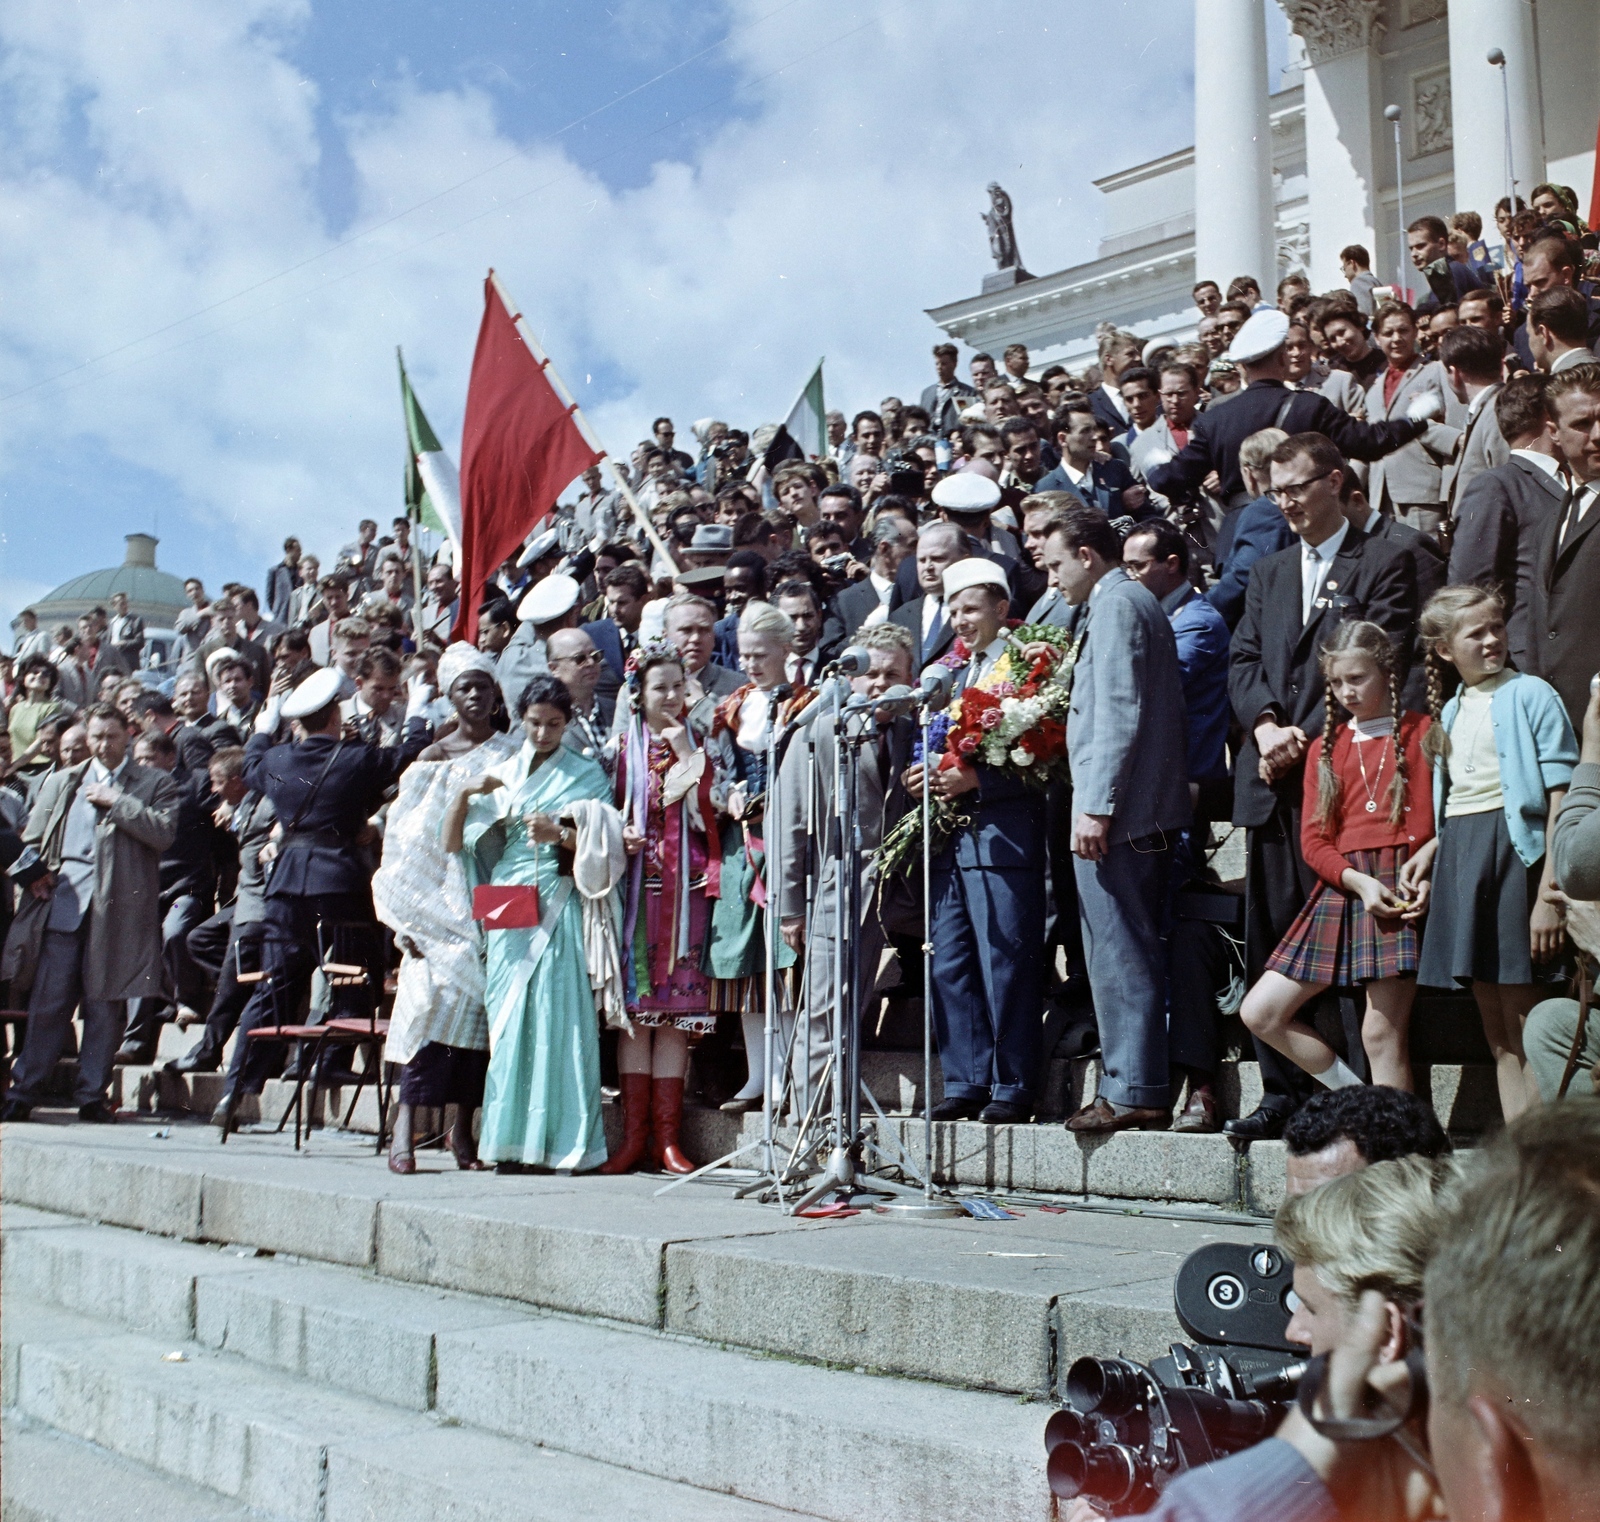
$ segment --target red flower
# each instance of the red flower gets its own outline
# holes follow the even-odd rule
[[[970,756],[979,750],[980,740],[976,733],[968,732],[963,732],[957,739],[954,747],[957,753],[964,756]]]

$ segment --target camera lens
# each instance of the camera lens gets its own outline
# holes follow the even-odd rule
[[[1064,1443],[1081,1443],[1092,1438],[1090,1427],[1077,1412],[1061,1408],[1053,1413],[1046,1425],[1044,1439],[1047,1455]]]
[[[1086,1356],[1075,1361],[1067,1373],[1067,1392],[1070,1403],[1080,1414],[1099,1414],[1112,1417],[1125,1415],[1137,1405],[1143,1389],[1137,1372],[1119,1360],[1104,1360]]]
[[[1137,1455],[1123,1445],[1102,1445],[1086,1448],[1076,1443],[1062,1443],[1051,1453],[1047,1465],[1047,1473],[1052,1493],[1060,1499],[1072,1499],[1082,1495],[1110,1504],[1117,1504],[1128,1499],[1140,1483],[1143,1467]]]

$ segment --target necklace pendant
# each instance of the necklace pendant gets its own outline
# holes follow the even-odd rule
[[[1377,805],[1375,800],[1369,799],[1365,805],[1365,809],[1368,813],[1372,813],[1376,812]]]

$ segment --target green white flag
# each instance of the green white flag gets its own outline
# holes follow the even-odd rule
[[[400,352],[397,348],[404,409],[409,447],[405,475],[405,498],[408,515],[423,526],[448,536],[453,544],[459,546],[461,527],[460,485],[457,466],[441,446],[413,391]]]
[[[827,439],[823,384],[823,360],[819,360],[816,369],[802,390],[785,423],[786,432],[801,446],[808,458],[820,458],[827,454]]]

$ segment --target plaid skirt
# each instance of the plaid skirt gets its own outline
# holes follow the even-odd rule
[[[1419,940],[1416,922],[1377,919],[1367,912],[1360,899],[1320,880],[1300,913],[1268,961],[1266,968],[1298,981],[1350,989],[1374,980],[1415,974],[1419,958]],[[1402,846],[1352,852],[1345,858],[1354,870],[1376,878],[1391,890],[1396,890],[1398,874],[1408,855],[1408,847]]]

